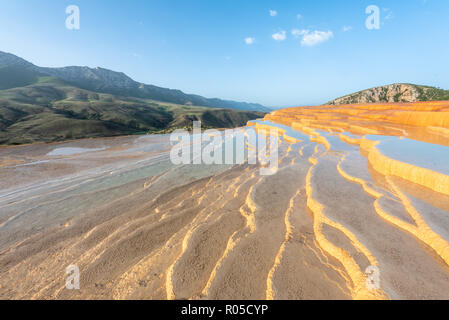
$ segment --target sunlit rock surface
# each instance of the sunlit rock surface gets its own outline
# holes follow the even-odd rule
[[[261,176],[258,165],[173,165],[169,158],[170,147],[168,135],[83,140],[56,144],[42,144],[0,148],[0,299],[356,299],[449,299],[449,102],[427,103],[305,107],[279,110],[247,125],[258,130],[275,128],[279,129],[279,170],[273,175]],[[80,290],[66,290],[66,267],[77,265],[81,273]],[[373,273],[378,272],[378,284],[373,286]],[[247,145],[248,151],[256,146]]]

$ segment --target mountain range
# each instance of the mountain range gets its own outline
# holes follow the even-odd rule
[[[208,99],[198,96],[185,94],[178,90],[172,90],[137,83],[122,73],[100,68],[93,69],[86,67],[45,68],[36,66],[14,55],[0,52],[0,145],[12,145],[39,142],[49,142],[85,138],[123,135],[132,134],[167,133],[179,128],[190,128],[195,120],[202,121],[203,128],[231,128],[245,125],[247,121],[263,117],[266,113],[255,110],[270,110],[260,105],[215,99]]]
[[[271,112],[271,109],[256,103],[239,102],[214,98],[210,99],[197,95],[191,94],[187,94],[179,90],[168,89],[136,82],[125,74],[121,72],[117,72],[102,68],[94,68],[73,66],[58,68],[39,67],[23,59],[12,54],[0,51],[0,89],[8,89],[19,86],[26,86],[34,83],[39,76],[51,76],[63,80],[69,84],[85,90],[122,96],[156,100],[158,101],[178,104],[183,105],[191,105],[218,108],[222,108],[251,111]],[[12,74],[14,79],[8,79]]]

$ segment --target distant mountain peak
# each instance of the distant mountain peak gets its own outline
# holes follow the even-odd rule
[[[13,54],[5,52],[0,51],[0,68],[11,66],[19,65],[21,66],[32,67],[35,66],[31,63]]]

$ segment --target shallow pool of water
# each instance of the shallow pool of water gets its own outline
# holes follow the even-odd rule
[[[262,124],[278,128],[284,130],[285,130],[285,134],[290,137],[303,141],[309,141],[309,136],[299,131],[295,130],[290,127],[286,125],[275,123],[271,121],[267,120],[255,120],[250,122]]]
[[[405,138],[401,138],[390,136],[384,136],[368,135],[367,138],[371,140],[376,140],[381,142],[377,147],[381,153],[390,158],[420,167],[425,168],[445,174],[449,176],[449,147]]]
[[[65,156],[79,154],[89,152],[101,151],[107,149],[106,147],[100,148],[84,148],[68,147],[65,147],[61,148],[57,148],[53,150],[46,155],[51,156]]]

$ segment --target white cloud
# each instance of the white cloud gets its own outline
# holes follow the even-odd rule
[[[325,31],[313,30],[315,31],[305,30],[293,29],[291,34],[298,38],[302,36],[301,45],[306,46],[314,46],[323,42],[327,41],[333,37],[333,32],[331,31]]]
[[[353,29],[352,26],[344,26],[343,29],[344,32],[347,32]]]
[[[394,18],[394,14],[392,10],[391,12],[391,10],[387,8],[383,8],[383,10],[386,14],[385,18],[383,19],[386,21]]]
[[[308,30],[305,30],[293,29],[291,32],[293,36],[298,37],[302,36],[308,32]]]
[[[300,14],[297,14],[297,19],[300,20],[304,17]]]
[[[277,41],[284,41],[286,38],[286,32],[284,31],[280,31],[272,35],[272,38]]]
[[[278,14],[276,10],[269,10],[269,12],[270,16],[274,17],[278,15],[276,14]]]
[[[248,37],[244,39],[245,43],[248,45],[250,45],[254,43],[255,42],[255,38],[251,37]]]

